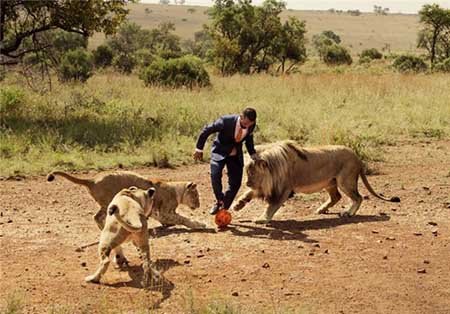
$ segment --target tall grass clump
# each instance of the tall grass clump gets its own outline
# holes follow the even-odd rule
[[[19,314],[23,313],[24,307],[23,296],[17,292],[13,292],[9,294],[8,294],[5,300],[4,299],[5,303],[4,306],[2,303],[0,310],[0,314]]]
[[[104,169],[117,167],[166,166],[180,165],[192,162],[191,156],[198,134],[204,125],[213,121],[223,114],[238,113],[246,106],[255,107],[258,113],[257,128],[255,135],[256,144],[292,139],[304,145],[343,144],[352,147],[365,161],[382,160],[382,145],[395,145],[400,138],[444,138],[450,136],[450,106],[448,106],[450,79],[445,73],[420,76],[381,72],[376,75],[363,72],[333,72],[298,74],[280,77],[265,75],[222,77],[212,76],[212,87],[205,89],[170,89],[144,85],[135,75],[125,76],[107,70],[90,78],[85,84],[69,85],[56,83],[51,92],[41,95],[7,80],[0,89],[1,108],[10,108],[2,111],[0,130],[0,167],[2,176],[18,173],[44,173],[51,169]],[[206,144],[205,153],[209,152],[210,144]]]

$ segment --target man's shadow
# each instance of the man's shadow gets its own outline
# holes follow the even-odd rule
[[[234,235],[241,236],[245,236],[255,238],[263,238],[280,241],[289,240],[298,240],[309,243],[316,243],[317,241],[313,239],[309,239],[307,234],[306,234],[301,231],[310,230],[316,230],[333,228],[338,226],[366,222],[380,222],[390,220],[390,216],[366,215],[365,216],[343,217],[320,218],[313,220],[296,220],[272,221],[265,225],[260,225],[236,223],[230,224],[226,230],[231,231]]]
[[[165,271],[173,267],[181,265],[180,263],[172,259],[157,259],[152,265],[160,274],[160,280],[154,281],[152,280],[151,286],[148,289],[148,291],[158,292],[162,294],[162,298],[158,300],[152,305],[152,309],[159,308],[162,303],[171,296],[172,291],[175,287],[175,285],[163,275]],[[133,265],[126,268],[131,279],[130,281],[126,282],[120,282],[112,284],[105,284],[105,285],[118,288],[121,287],[131,287],[140,289],[144,289],[141,284],[143,277],[143,271],[141,265]]]

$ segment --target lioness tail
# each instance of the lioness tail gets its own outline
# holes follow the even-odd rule
[[[376,193],[369,183],[367,178],[363,171],[361,171],[360,175],[364,184],[369,192],[376,197],[382,200],[392,202],[400,202],[400,198],[396,196],[390,198],[386,198]]]
[[[49,173],[47,177],[47,181],[51,182],[52,181],[55,179],[55,175],[57,175],[61,176],[74,183],[85,186],[89,187],[93,185],[94,184],[93,180],[89,179],[84,179],[78,178],[64,172],[60,171],[54,171],[50,173]]]

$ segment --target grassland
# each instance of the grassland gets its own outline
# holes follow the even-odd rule
[[[419,20],[418,15],[404,14],[393,14],[384,16],[367,13],[357,16],[352,16],[348,14],[335,14],[324,11],[309,11],[287,10],[282,13],[282,18],[294,16],[306,21],[307,31],[307,37],[309,41],[313,35],[325,30],[332,30],[341,36],[344,45],[350,48],[353,54],[357,54],[363,49],[370,48],[385,49],[395,51],[412,51],[416,49],[416,39],[419,26]],[[202,30],[202,25],[208,23],[207,7],[195,6],[185,6],[145,4],[130,4],[129,20],[149,29],[154,28],[160,23],[169,21],[175,24],[177,34],[183,39],[192,38],[195,31]],[[100,35],[95,35],[91,43],[92,48],[98,45],[105,39]]]
[[[2,128],[0,143],[0,167],[2,176],[44,173],[52,168],[69,169],[102,169],[121,166],[130,167],[150,165],[163,166],[189,163],[198,133],[204,124],[223,114],[237,112],[247,105],[255,106],[259,115],[255,142],[262,143],[291,138],[305,144],[341,143],[351,146],[366,160],[382,159],[381,144],[395,144],[399,138],[424,137],[442,138],[450,135],[450,106],[448,106],[450,79],[449,75],[403,75],[379,68],[336,68],[321,72],[313,65],[306,65],[300,73],[283,77],[264,75],[224,78],[212,75],[212,88],[199,90],[148,88],[134,75],[125,76],[110,72],[98,73],[84,84],[64,85],[56,84],[51,92],[43,95],[24,88],[20,77],[11,77],[2,83],[0,95],[3,109],[1,118]]]

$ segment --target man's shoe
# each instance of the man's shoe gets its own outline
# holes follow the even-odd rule
[[[216,204],[211,208],[209,212],[211,215],[215,215],[223,206],[223,202],[216,202]]]

